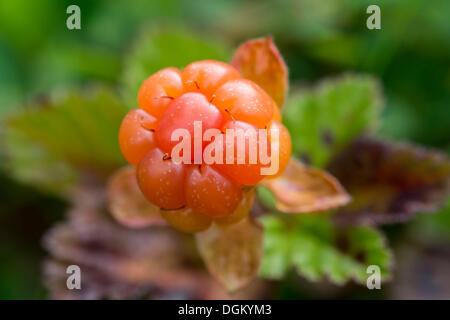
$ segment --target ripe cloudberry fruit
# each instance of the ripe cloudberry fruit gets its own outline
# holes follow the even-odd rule
[[[214,220],[216,224],[223,225],[231,225],[240,221],[246,217],[248,215],[255,198],[255,190],[253,187],[252,189],[245,192],[244,196],[241,201],[240,203],[233,213],[225,217],[216,219]]]
[[[156,130],[156,118],[150,115],[142,109],[134,109],[128,113],[122,122],[119,134],[119,138],[120,148],[127,162],[135,166],[139,163],[146,153],[157,146],[155,136],[153,132]]]
[[[274,101],[258,86],[252,81],[245,79],[238,79],[236,80],[232,80],[226,83],[215,92],[214,104],[228,116],[230,120],[238,120],[250,123],[263,129],[271,119],[274,113],[274,109],[277,108]]]
[[[267,176],[260,171],[271,166],[260,156],[265,153],[269,161],[272,154],[271,141],[276,140],[280,149],[278,160],[280,168],[273,176],[284,170],[291,152],[290,137],[286,129],[280,122],[281,116],[277,106],[270,96],[252,81],[240,78],[239,72],[230,65],[218,61],[207,60],[191,63],[182,72],[175,68],[166,68],[154,74],[144,81],[138,93],[139,109],[132,110],[124,119],[120,128],[119,139],[121,150],[126,160],[137,167],[137,178],[140,189],[147,199],[161,208],[162,216],[177,229],[188,232],[204,231],[214,221],[221,224],[234,223],[245,217],[254,198],[254,193],[243,192],[245,186],[252,186]],[[278,141],[271,136],[270,129],[279,129]],[[183,161],[175,157],[180,146],[189,146],[189,150],[182,149],[179,155]],[[230,138],[228,133],[230,129],[240,133]],[[211,158],[222,163],[211,162],[207,155]],[[238,141],[245,141],[242,146]]]
[[[269,176],[269,178],[277,177],[283,173],[287,165],[288,165],[291,154],[292,148],[291,138],[289,132],[285,126],[280,122],[276,120],[272,120],[268,126],[268,136],[272,143],[272,138],[271,133],[273,129],[278,130],[279,134],[278,133],[279,166],[278,173],[272,176]]]
[[[166,68],[150,76],[142,85],[138,94],[138,103],[141,108],[157,118],[160,118],[164,113],[170,104],[172,100],[181,95],[184,91],[183,82],[181,78],[181,72],[175,68]]]
[[[176,163],[166,158],[164,153],[158,148],[154,148],[147,153],[138,165],[137,172],[137,177],[138,183],[143,194],[154,204],[164,209],[178,209],[186,205],[184,186],[185,174],[185,166],[181,163]]]
[[[196,212],[213,217],[213,218],[226,216],[230,214],[236,209],[242,198],[243,194],[241,185],[207,165],[203,165],[199,168],[194,166],[189,168],[185,181],[185,191],[187,204]]]
[[[189,64],[184,70],[182,74],[182,78],[184,82],[186,92],[199,92],[206,96],[210,100],[218,88],[230,80],[239,79],[240,77],[239,72],[228,64],[216,61],[204,60],[206,61],[200,61]]]
[[[232,142],[233,150],[232,156],[233,164],[228,164],[226,158],[231,154],[226,150],[229,144],[231,148],[231,143],[224,138],[222,150],[223,159],[221,164],[214,164],[219,170],[241,184],[249,186],[254,185],[265,177],[261,172],[261,168],[268,166],[263,164],[262,164],[258,155],[262,144],[260,139],[259,132],[256,126],[242,121],[227,121],[221,130],[225,132],[230,129],[235,131],[236,135],[233,137],[234,141]],[[268,137],[266,137],[266,153],[270,151],[270,143]],[[242,164],[239,163],[238,154],[245,156],[245,158],[241,160]],[[245,144],[239,144],[238,139],[245,139]],[[256,162],[251,162],[251,156],[257,157]],[[250,142],[261,142],[252,144],[257,148],[251,149],[252,143]],[[252,137],[249,133],[256,133],[256,137]],[[244,150],[239,149],[244,146]]]
[[[171,153],[173,147],[180,142],[171,139],[172,133],[177,129],[187,129],[191,137],[194,137],[194,121],[201,121],[202,133],[207,129],[220,127],[223,121],[223,117],[221,113],[214,105],[210,104],[204,95],[200,93],[194,93],[190,92],[184,94],[172,102],[162,117],[160,118],[156,132],[156,136],[159,146],[165,151]],[[191,139],[191,150],[194,151],[194,139]],[[206,142],[202,142],[202,146],[206,146]],[[194,155],[192,151],[192,160]]]

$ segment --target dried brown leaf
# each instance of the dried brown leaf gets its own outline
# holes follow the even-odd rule
[[[354,201],[345,207],[339,209],[335,217],[336,221],[340,224],[377,224],[401,222],[409,219],[417,212],[434,212],[450,194],[450,161],[447,156],[434,151],[402,143],[390,143],[368,138],[362,138],[351,145],[338,156],[330,165],[330,170],[341,182],[353,197]]]
[[[326,172],[318,169],[307,166],[292,157],[285,171],[280,177],[273,179],[264,179],[261,184],[268,188],[274,195],[276,199],[276,207],[281,211],[287,213],[306,213],[323,211],[347,204],[351,199],[338,180]]]
[[[148,201],[142,194],[139,188],[136,177],[136,172],[134,167],[123,167],[114,173],[109,180],[107,188],[107,199],[109,209],[116,220],[127,227],[137,228],[146,227],[150,225],[167,225],[166,221],[161,217],[159,208]]]
[[[103,185],[86,185],[79,188],[72,200],[72,207],[68,213],[67,219],[54,227],[45,235],[43,244],[51,256],[44,262],[44,281],[49,291],[50,297],[54,299],[231,299],[254,299],[266,297],[268,284],[262,281],[256,281],[249,287],[231,296],[206,272],[201,264],[192,238],[169,227],[152,226],[144,229],[133,229],[125,227],[114,220],[105,207],[105,198]],[[66,283],[67,279],[66,267],[73,264],[81,267],[81,290],[69,290]]]
[[[226,226],[221,226],[214,223],[208,230],[196,234],[196,239],[197,247],[209,271],[219,282],[223,286],[229,291],[233,291],[241,289],[249,284],[257,274],[259,269],[262,257],[263,233],[262,227],[254,220],[249,216],[238,223]]]
[[[253,81],[263,88],[273,99],[277,104],[279,108],[282,108],[288,89],[288,73],[286,65],[271,37],[267,36],[268,37],[246,41],[236,51],[231,62],[234,67],[238,69],[243,77]]]

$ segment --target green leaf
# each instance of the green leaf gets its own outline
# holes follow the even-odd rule
[[[410,234],[416,237],[423,239],[430,241],[443,241],[441,240],[450,241],[450,197],[447,197],[444,205],[441,209],[436,212],[432,214],[422,215],[416,218],[412,223],[410,230]]]
[[[264,245],[264,259],[259,273],[264,277],[275,279],[280,279],[288,271],[293,268],[301,275],[312,281],[317,281],[326,277],[333,283],[342,284],[351,279],[361,283],[365,283],[367,276],[366,270],[368,265],[379,265],[382,278],[388,277],[392,258],[390,252],[387,248],[383,238],[377,230],[367,227],[353,227],[340,230],[332,227],[327,216],[309,215],[311,216],[290,217],[287,221],[275,216],[265,216],[261,220],[265,228]]]
[[[374,78],[364,75],[352,75],[348,74],[338,78],[325,81],[321,83],[315,88],[298,92],[289,99],[283,115],[284,121],[291,134],[293,146],[293,153],[299,156],[314,166],[324,167],[333,156],[362,133],[373,130],[377,124],[381,109],[381,93],[378,83]]]
[[[103,88],[97,88],[87,92],[73,91],[55,98],[41,106],[32,108],[27,112],[14,117],[8,122],[5,132],[5,144],[7,161],[6,165],[14,176],[25,182],[35,183],[45,188],[51,186],[58,188],[60,182],[73,181],[76,175],[75,170],[85,169],[94,170],[97,174],[106,176],[124,163],[118,144],[118,131],[122,120],[128,110],[111,91]]]
[[[61,87],[62,84],[77,84],[84,83],[88,81],[107,81],[112,82],[116,80],[121,71],[121,66],[118,54],[113,51],[97,46],[84,45],[67,41],[56,41],[39,50],[34,58],[29,70],[31,78],[30,92],[26,92],[31,97],[37,93],[47,92],[56,87]]]
[[[20,74],[20,69],[13,57],[8,54],[7,50],[0,45],[0,70],[3,70],[0,74],[0,121],[19,104],[22,100],[24,95],[23,93],[23,89],[21,86],[19,74]]]
[[[138,37],[134,46],[124,61],[124,70],[122,78],[123,90],[123,95],[127,105],[131,108],[137,107],[137,94],[140,86],[146,78],[163,68],[170,67],[184,68],[188,64],[198,60],[211,59],[225,61],[229,60],[231,50],[224,45],[215,40],[202,38],[181,28],[174,28],[165,30],[152,30],[144,29],[144,32]]]
[[[13,128],[9,128],[4,134],[3,139],[7,155],[7,161],[2,162],[2,170],[7,172],[20,182],[37,186],[48,192],[59,194],[63,193],[78,180],[78,175],[76,171],[66,163],[63,162],[50,153],[45,147],[37,144],[22,132]]]
[[[271,210],[276,210],[276,199],[272,192],[266,187],[261,185],[258,185],[257,190],[256,188],[258,200],[260,201],[263,206]]]

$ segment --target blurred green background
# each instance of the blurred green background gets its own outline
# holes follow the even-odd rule
[[[4,119],[31,104],[46,99],[47,94],[61,88],[81,86],[99,82],[109,84],[120,89],[123,81],[124,60],[135,40],[144,30],[166,28],[185,28],[227,48],[233,48],[246,39],[272,34],[287,63],[292,88],[314,83],[325,77],[349,71],[369,73],[378,77],[383,85],[386,105],[378,135],[396,140],[407,140],[450,152],[450,1],[405,0],[375,1],[381,7],[381,30],[367,30],[366,25],[366,9],[373,1],[298,0],[256,1],[219,0],[211,1],[192,0],[130,1],[1,0],[0,5],[0,119]],[[34,299],[47,297],[41,281],[41,261],[45,254],[40,244],[42,234],[55,222],[62,219],[67,205],[63,200],[14,181],[4,169],[0,174],[0,299]],[[81,30],[67,30],[66,25],[66,9],[71,3],[81,7]],[[280,289],[279,297],[309,297],[286,286]],[[390,240],[395,241],[398,233],[395,226],[387,229],[395,236]],[[351,291],[347,297],[358,296],[358,292]]]

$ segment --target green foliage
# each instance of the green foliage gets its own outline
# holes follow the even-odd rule
[[[115,82],[120,72],[120,59],[116,54],[106,49],[93,46],[83,45],[64,40],[60,40],[48,45],[37,53],[29,69],[30,73],[29,77],[32,85],[27,93],[30,97],[37,93],[46,93],[61,87],[61,84],[72,85],[78,85],[94,80]]]
[[[96,80],[115,82],[120,71],[119,61],[123,52],[128,52],[129,40],[143,22],[171,24],[175,21],[208,32],[215,40],[219,35],[237,44],[250,37],[272,34],[287,62],[293,87],[298,82],[315,81],[329,74],[352,70],[371,73],[380,78],[386,88],[387,104],[380,130],[383,137],[410,140],[450,151],[448,68],[450,42],[448,16],[450,5],[449,1],[402,0],[383,3],[383,32],[368,32],[361,23],[367,17],[365,10],[371,1],[338,1],[288,0],[275,3],[271,0],[252,1],[220,0],[215,1],[169,0],[153,1],[137,0],[131,5],[125,1],[77,1],[82,9],[82,30],[72,31],[65,28],[65,10],[72,1],[48,0],[33,2],[22,0],[1,0],[0,5],[0,120],[19,109],[36,94],[60,87]],[[225,60],[229,57],[227,49],[179,29],[164,32],[154,31],[143,33],[137,40],[132,52],[126,56],[122,82],[125,86],[126,107],[118,107],[114,99],[105,99],[101,114],[96,120],[100,131],[92,130],[94,121],[86,110],[92,106],[84,94],[76,93],[82,106],[72,108],[69,120],[54,110],[64,103],[54,102],[40,110],[32,110],[30,114],[36,114],[36,123],[31,115],[17,117],[18,125],[1,126],[2,151],[8,154],[1,168],[21,181],[59,192],[76,182],[81,166],[113,167],[122,162],[116,143],[118,116],[114,116],[115,110],[135,107],[137,89],[143,79],[158,69],[171,65],[182,67],[194,59],[213,58]],[[353,83],[357,90],[348,89],[350,97],[361,94],[356,106],[341,107],[347,97],[343,94],[332,103],[318,96],[322,87],[293,95],[286,109],[285,118],[293,137],[295,153],[311,158],[313,164],[322,166],[343,146],[362,132],[371,112],[377,119],[379,110],[371,99],[367,109],[359,107],[364,103],[364,86],[371,87],[371,79]],[[37,259],[24,264],[15,262],[32,255],[29,244],[39,242],[37,236],[20,247],[5,251],[6,255],[0,270],[0,297],[5,291],[14,291],[17,298],[36,297],[27,282],[38,282],[39,271],[28,266],[38,266]],[[39,204],[42,211],[31,209],[27,197],[33,189],[13,192],[24,205],[18,209],[12,206],[7,191],[12,189],[13,181],[6,181],[3,185],[4,205],[1,211],[3,216],[7,213],[18,220],[5,219],[0,234],[5,235],[5,231],[15,230],[3,238],[5,244],[15,242],[31,234],[37,235],[40,224],[30,219],[45,215],[49,210],[48,201]],[[450,233],[450,211],[448,206],[436,214],[418,217],[413,223],[412,234],[418,238],[432,239],[439,234],[447,237]],[[306,235],[307,243],[333,244],[325,248],[340,253],[329,235],[336,233],[327,220],[319,222],[311,219],[316,231],[307,232],[302,228],[296,228],[287,234],[296,239]],[[270,241],[288,246],[281,232],[273,233],[269,227],[265,233]],[[260,188],[257,193],[269,209],[274,204],[266,189]],[[266,254],[263,271],[284,263],[275,261],[271,254]],[[53,130],[47,118],[58,119],[63,118],[63,129]],[[83,122],[80,128],[88,128],[86,134],[76,130],[79,121]],[[350,121],[342,114],[354,108]],[[306,228],[309,217],[297,217]],[[346,91],[336,84],[335,93]],[[350,242],[354,247],[359,240],[356,236]],[[409,26],[420,26],[411,33]],[[277,249],[282,258],[284,248]],[[285,270],[291,265],[287,258]],[[47,116],[54,111],[59,116]]]
[[[392,261],[392,257],[380,233],[374,229],[367,227],[354,227],[343,230],[334,229],[326,216],[292,216],[286,221],[276,216],[265,216],[261,220],[265,228],[264,241],[264,257],[260,272],[263,277],[279,279],[294,266],[297,273],[313,281],[317,281],[326,277],[333,283],[342,284],[351,279],[363,283],[367,277],[366,270],[368,265],[379,265],[382,277],[388,277]]]
[[[33,140],[22,132],[18,130],[11,128],[4,133],[4,143],[8,154],[7,161],[3,164],[5,172],[8,172],[17,180],[24,183],[31,184],[47,191],[54,193],[62,193],[79,179],[76,170],[51,153],[44,147],[38,144]]]
[[[275,197],[271,191],[266,187],[262,186],[258,186],[256,190],[258,199],[260,201],[263,206],[270,210],[276,210],[276,201]]]
[[[133,48],[131,49],[124,62],[124,72],[122,78],[124,100],[131,109],[137,106],[137,94],[140,86],[144,80],[152,74],[166,67],[173,67],[182,68],[194,61],[208,59],[227,61],[229,59],[231,51],[224,45],[216,41],[210,39],[202,38],[197,35],[182,29],[171,28],[166,30],[154,30],[145,29],[138,38]]]
[[[101,88],[96,88],[89,92],[72,91],[28,112],[15,117],[10,120],[5,134],[5,143],[8,157],[6,165],[10,172],[20,180],[26,182],[36,184],[51,190],[58,189],[76,180],[77,172],[84,170],[94,170],[98,173],[107,174],[124,163],[118,144],[117,136],[121,121],[128,110],[111,91]]]
[[[0,296],[2,300],[17,299],[44,299],[48,296],[42,285],[42,260],[46,254],[41,248],[41,238],[43,233],[60,218],[62,211],[67,209],[67,204],[56,197],[47,195],[34,188],[20,184],[6,176],[4,173],[0,173],[0,186],[4,186],[0,195],[1,228],[0,233],[0,251],[2,255],[0,262]]]
[[[293,146],[293,153],[310,161],[313,165],[321,167],[325,166],[331,158],[335,154],[361,134],[374,129],[378,121],[381,109],[381,102],[380,89],[377,82],[371,77],[362,75],[346,75],[336,79],[324,81],[315,88],[298,92],[291,96],[284,111],[283,118],[285,123],[291,134]]]
[[[20,86],[18,73],[19,73],[18,67],[14,63],[13,58],[4,50],[0,44],[0,110],[0,120],[7,114],[12,111],[16,104],[20,103],[22,101],[21,96],[22,92],[22,88]]]
[[[323,213],[318,215],[306,215],[282,217],[277,215],[263,217],[262,222],[265,227],[264,248],[265,252],[261,269],[261,275],[269,278],[280,279],[293,267],[299,274],[313,281],[321,280],[325,277],[335,284],[342,284],[351,279],[363,283],[367,277],[366,270],[368,266],[374,264],[380,266],[383,277],[388,277],[391,264],[391,255],[380,233],[375,229],[367,227],[335,228],[328,214]],[[381,111],[381,93],[377,81],[369,76],[348,74],[338,78],[324,81],[314,88],[302,90],[290,97],[283,115],[283,119],[291,134],[294,154],[310,161],[313,166],[325,167],[335,155],[363,134],[375,130]],[[271,209],[272,200],[265,190],[259,189],[258,195],[262,202]]]
[[[433,214],[423,215],[420,216],[412,222],[411,228],[411,233],[415,238],[418,234],[422,236],[422,238],[435,240],[439,241],[443,240],[447,242],[450,241],[450,196],[446,202],[444,206],[440,210]]]

